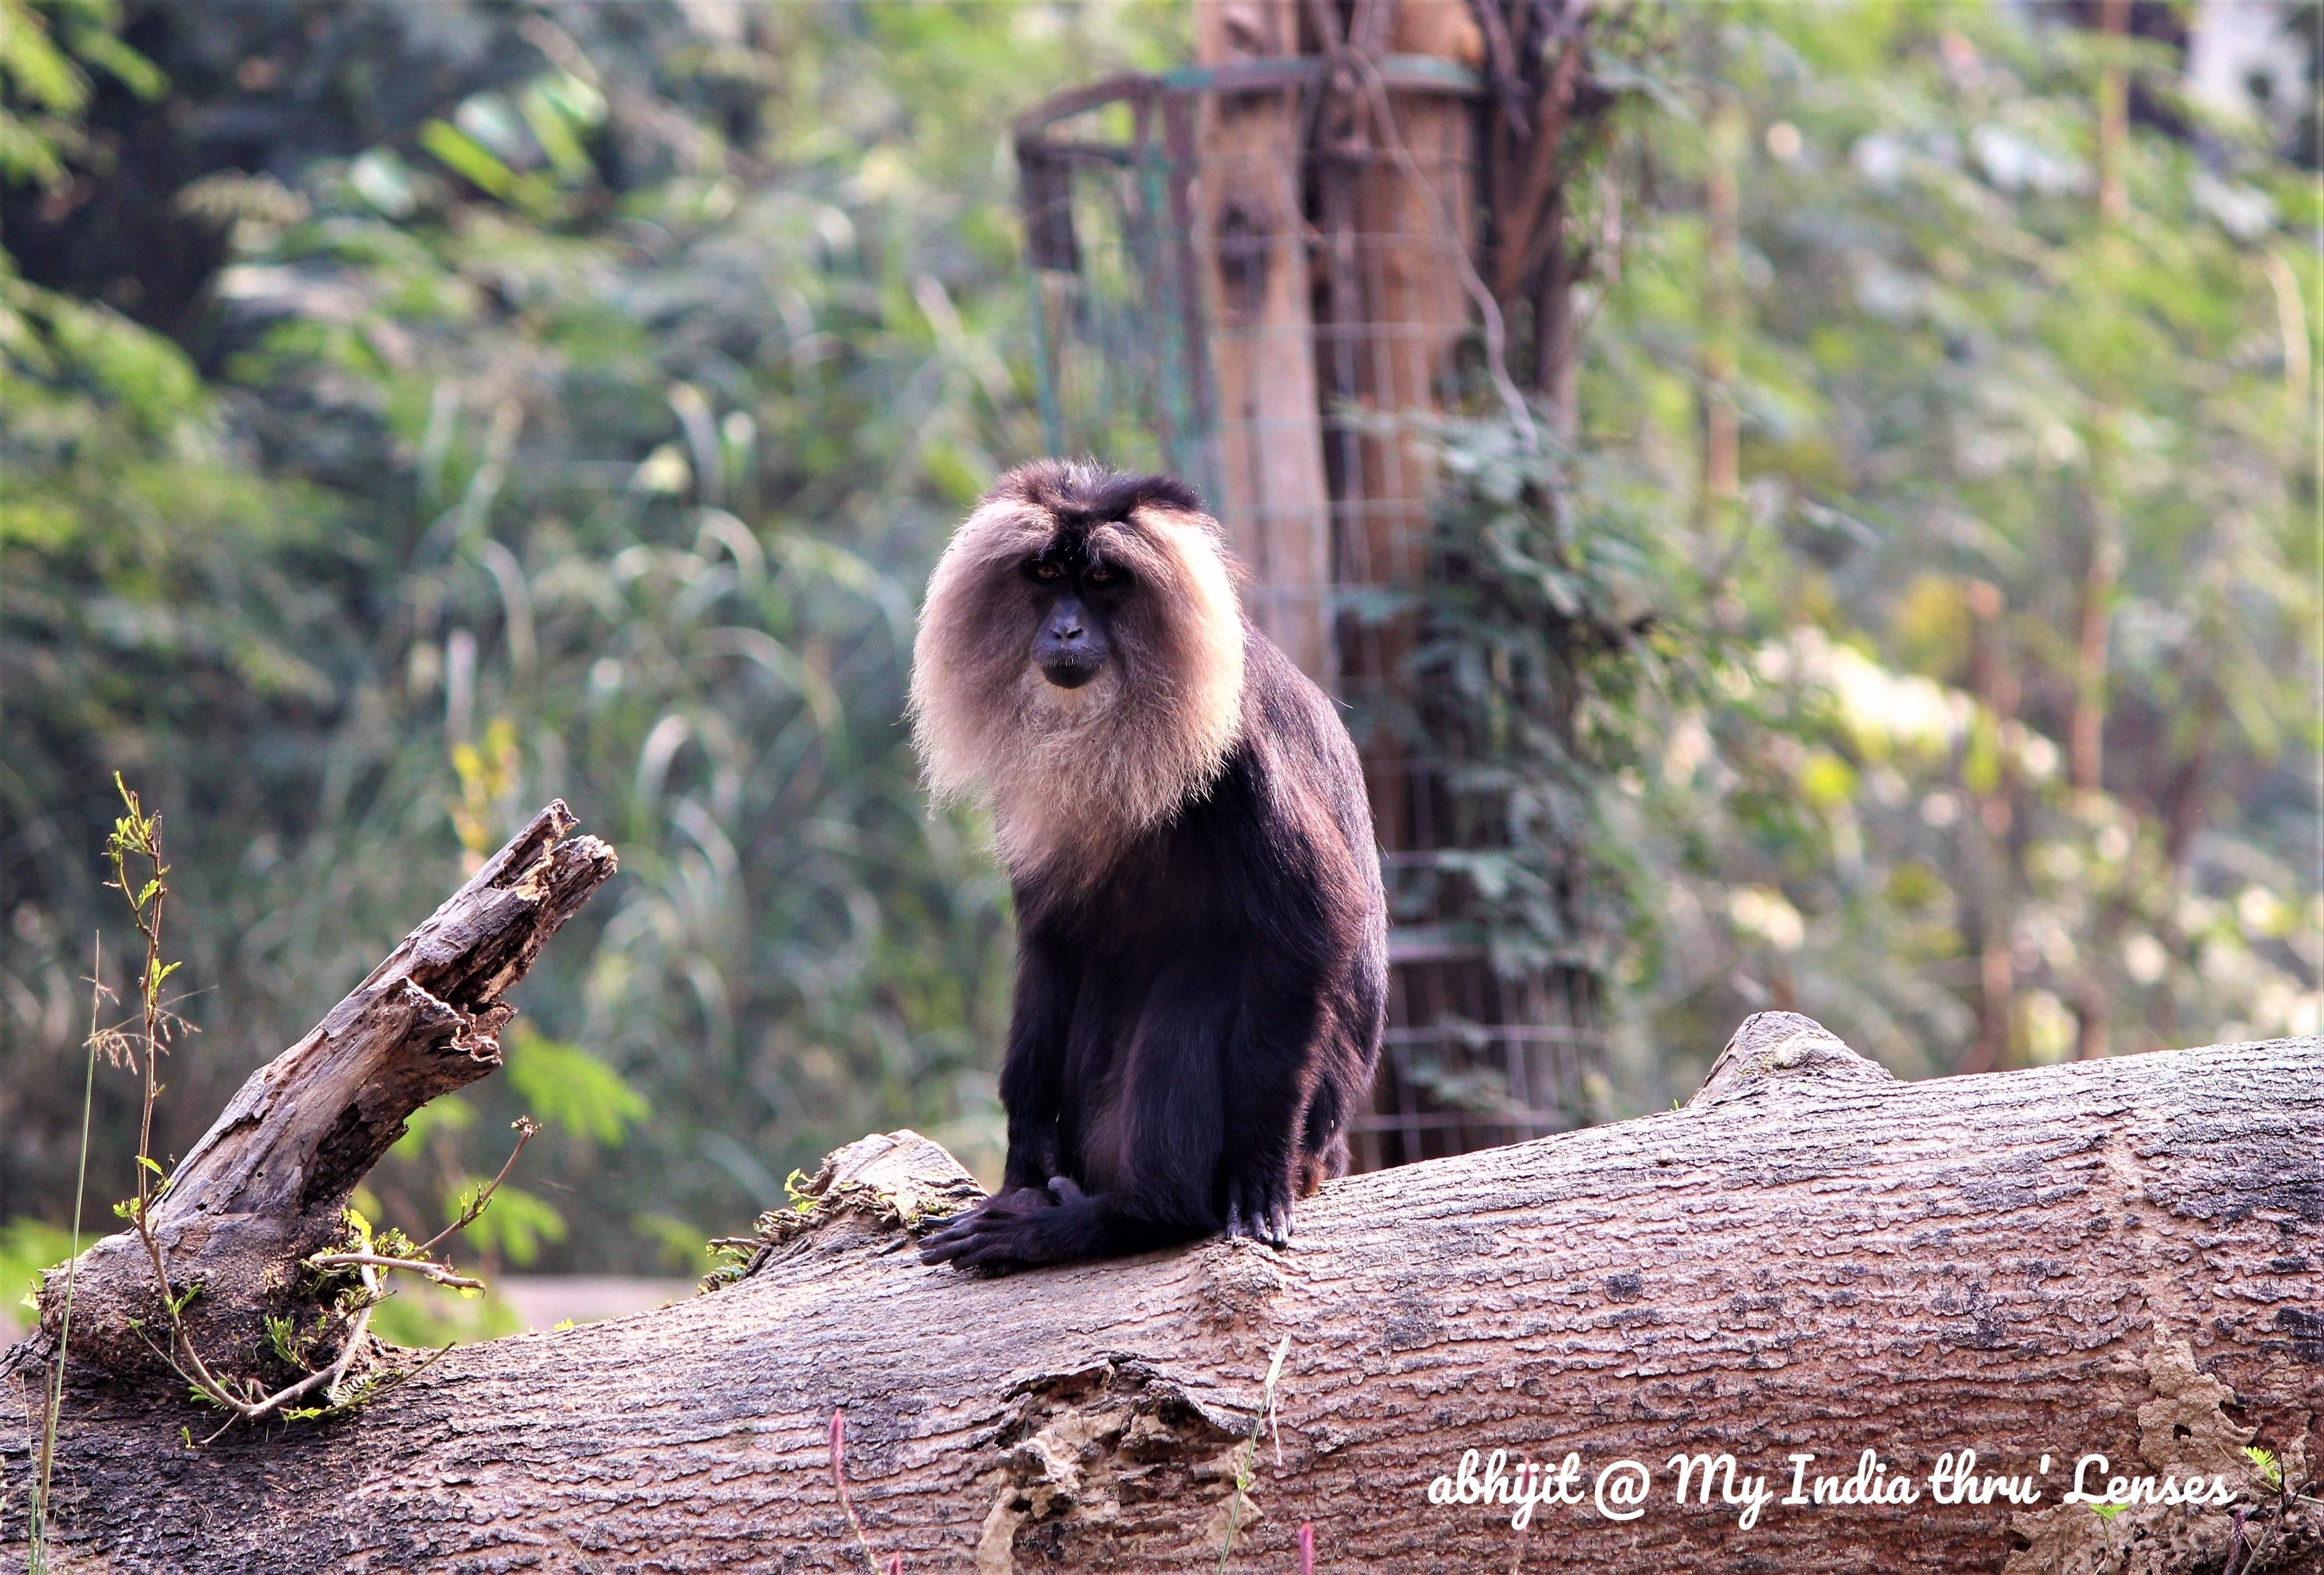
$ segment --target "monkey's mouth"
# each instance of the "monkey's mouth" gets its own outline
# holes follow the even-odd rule
[[[1102,661],[1065,659],[1041,661],[1038,664],[1045,678],[1053,686],[1069,690],[1080,688],[1096,677],[1103,666]]]

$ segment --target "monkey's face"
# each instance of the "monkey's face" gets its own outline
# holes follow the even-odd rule
[[[1021,566],[1036,616],[1029,658],[1049,685],[1064,690],[1078,690],[1098,677],[1115,658],[1115,623],[1136,591],[1128,566],[1108,560],[1102,549],[1085,535],[1060,535]]]
[[[1245,627],[1219,530],[1188,489],[1165,476],[1127,476],[1092,465],[1045,460],[1010,473],[958,530],[932,577],[915,645],[911,716],[932,787],[944,797],[982,793],[992,800],[1001,847],[1013,870],[1050,861],[1067,846],[1081,850],[1080,870],[1105,867],[1089,852],[1158,821],[1218,774],[1240,728]]]

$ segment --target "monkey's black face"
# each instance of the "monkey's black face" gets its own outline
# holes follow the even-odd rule
[[[1097,677],[1115,656],[1111,622],[1132,591],[1130,576],[1120,567],[1091,554],[1083,541],[1063,539],[1023,566],[1038,618],[1030,655],[1050,684],[1067,690],[1079,688]]]

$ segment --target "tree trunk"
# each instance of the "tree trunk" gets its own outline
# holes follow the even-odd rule
[[[1330,502],[1324,472],[1321,403],[1316,382],[1306,224],[1300,206],[1304,158],[1298,92],[1292,88],[1212,92],[1202,102],[1196,185],[1197,246],[1209,325],[1208,355],[1215,382],[1219,515],[1252,579],[1246,598],[1251,617],[1303,671],[1323,686],[1332,683]],[[1299,54],[1299,0],[1196,0],[1196,59],[1206,67]]]
[[[770,1217],[754,1273],[733,1286],[650,1315],[462,1348],[346,1419],[236,1428],[189,1452],[177,1430],[217,1421],[148,1375],[75,1359],[58,1459],[60,1565],[119,1571],[863,1570],[868,1565],[834,1486],[834,1413],[845,1411],[845,1479],[878,1569],[1203,1570],[1290,1570],[1302,1521],[1314,1524],[1317,1570],[2218,1570],[2238,1532],[2231,1510],[2142,1505],[2108,1518],[2062,1499],[2083,1454],[2107,1456],[2086,1478],[2222,1475],[2237,1489],[2256,1570],[2316,1570],[2324,1544],[2318,1508],[2267,1491],[2239,1451],[2255,1439],[2303,1481],[2324,1411],[2324,1040],[2140,1055],[1972,1078],[1897,1083],[1804,1018],[1768,1013],[1748,1020],[1686,1110],[1339,1182],[1303,1207],[1290,1251],[1220,1240],[1124,1261],[981,1278],[917,1263],[908,1233],[974,1190],[950,1156],[909,1132],[862,1140],[827,1161],[812,1212]],[[1456,1490],[1472,1449],[1471,1488],[1494,1452],[1573,1470],[1519,1533],[1508,1506],[1431,1502]],[[42,1361],[28,1344],[0,1392],[10,1508],[0,1547],[21,1546],[25,1449]],[[2033,1476],[2038,1502],[1936,1503],[1931,1475],[1969,1448],[1984,1473]],[[1674,1455],[1733,1455],[1720,1488],[1764,1505],[1674,1503]],[[1915,1485],[1914,1504],[1813,1503],[1819,1477]],[[1651,1479],[1635,1519],[1602,1514],[1628,1460]],[[1263,1374],[1286,1349],[1270,1417]],[[1787,1504],[1798,1456],[1810,1503]]]
[[[1352,123],[1349,143],[1362,150],[1351,180],[1351,243],[1357,286],[1353,303],[1334,300],[1334,311],[1355,310],[1356,319],[1331,321],[1329,334],[1357,347],[1351,393],[1360,419],[1333,422],[1343,453],[1342,582],[1410,594],[1425,581],[1437,465],[1427,423],[1443,410],[1455,347],[1469,329],[1471,307],[1461,269],[1475,241],[1476,117],[1465,98],[1444,92],[1388,88],[1377,79],[1359,79],[1342,110]],[[1349,45],[1360,59],[1388,53],[1434,58],[1466,69],[1482,60],[1483,35],[1459,0],[1370,0],[1358,7]],[[1407,751],[1379,727],[1365,741],[1373,812],[1382,845],[1391,852],[1436,850],[1449,829],[1434,824],[1432,797]],[[1416,640],[1416,617],[1407,614],[1351,626],[1340,656],[1350,694],[1373,693],[1383,717],[1406,702],[1406,665]]]

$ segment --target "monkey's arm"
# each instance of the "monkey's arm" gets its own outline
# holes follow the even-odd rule
[[[1001,1190],[1044,1187],[1059,1170],[1057,1125],[1065,1043],[1079,975],[1055,940],[1037,933],[1025,935],[1019,953],[1009,1040],[1000,1081],[1000,1093],[1008,1115],[1008,1141]]]
[[[1309,1090],[1317,1075],[1318,1035],[1323,1017],[1323,971],[1304,948],[1260,945],[1248,957],[1237,1011],[1222,1049],[1224,1128],[1222,1174],[1228,1236],[1250,1236],[1280,1248],[1288,1243],[1300,1131]]]
[[[1120,1183],[1090,1193],[1063,1174],[1028,1189],[1008,1188],[922,1239],[922,1261],[970,1266],[1037,1264],[1114,1257],[1165,1246],[1216,1231],[1221,1222],[1213,1199],[1223,1125],[1221,1106],[1220,1047],[1231,1021],[1236,969],[1229,958],[1211,953],[1187,953],[1164,969],[1153,984],[1106,1108],[1091,1112],[1091,1127],[1122,1131],[1127,1140]]]

